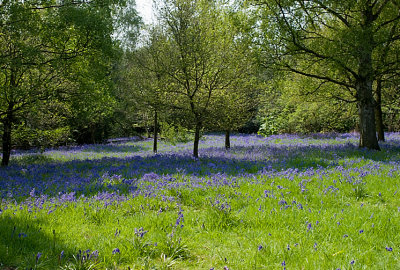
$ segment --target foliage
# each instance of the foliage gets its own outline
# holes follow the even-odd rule
[[[71,133],[79,143],[101,141],[108,136],[107,124],[113,111],[112,84],[110,76],[112,60],[117,56],[116,44],[113,38],[115,27],[123,27],[130,22],[130,41],[134,43],[140,21],[132,5],[123,12],[121,11],[127,2],[123,0],[91,1],[17,1],[13,0],[4,2],[1,6],[0,19],[1,29],[0,37],[1,57],[0,64],[2,68],[0,75],[1,94],[0,99],[0,118],[3,130],[3,156],[2,165],[7,165],[13,144],[11,134],[20,131],[29,129],[48,134],[50,130],[65,131],[56,141],[62,138],[69,138]],[[44,118],[51,119],[59,122],[47,128],[44,120],[40,121],[39,116],[33,116],[38,112]],[[32,137],[28,144],[42,145]],[[47,109],[53,104],[59,105],[59,109]],[[114,15],[119,12],[125,15],[117,19]],[[35,118],[36,126],[31,122]],[[15,136],[21,137],[22,133]]]
[[[315,81],[306,78],[293,75],[291,76],[285,76],[282,80],[277,76],[275,79],[270,81],[269,89],[263,93],[259,108],[258,116],[262,124],[258,134],[266,135],[286,133],[305,133],[328,132],[334,131],[339,132],[348,132],[357,128],[357,113],[352,103],[345,100],[335,98],[335,94],[340,91],[333,85],[320,86],[325,88],[315,92]]]
[[[258,4],[262,20],[260,27],[262,31],[260,37],[265,53],[274,55],[264,62],[267,67],[272,64],[279,68],[308,78],[312,81],[317,81],[315,91],[326,89],[326,85],[335,85],[335,96],[340,99],[347,100],[349,95],[356,101],[359,118],[358,124],[360,128],[360,146],[375,149],[380,149],[376,138],[375,115],[375,102],[373,94],[375,82],[378,86],[380,80],[398,68],[397,63],[390,61],[385,69],[382,64],[391,53],[395,53],[399,39],[398,25],[400,18],[394,9],[398,10],[398,3],[394,1],[342,1],[339,6],[336,1],[252,1]]]
[[[186,143],[193,140],[193,132],[181,126],[175,124],[169,124],[166,122],[162,122],[161,125],[161,137],[170,143],[174,145],[178,143]]]

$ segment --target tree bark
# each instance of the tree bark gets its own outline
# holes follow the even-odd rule
[[[8,166],[10,158],[11,152],[11,136],[12,122],[13,114],[12,109],[13,111],[13,105],[9,103],[9,107],[5,118],[3,121],[3,125],[2,146],[2,159],[1,166],[6,167],[4,166]]]
[[[372,93],[372,80],[364,79],[359,80],[356,87],[358,96],[358,103],[357,101],[359,117],[360,137],[359,147],[364,147],[369,149],[380,150],[380,149],[376,135],[375,116],[375,106]]]
[[[228,150],[231,148],[230,139],[230,131],[228,128],[225,132],[225,149]]]
[[[154,115],[154,125],[153,142],[153,153],[157,154],[157,149],[158,137],[157,139],[158,131],[158,117],[157,110],[155,110]]]
[[[197,122],[196,124],[195,131],[194,145],[193,150],[193,157],[195,158],[199,158],[198,149],[199,151],[199,146],[200,134],[201,126],[202,126],[201,122]]]
[[[376,94],[375,107],[375,116],[376,126],[378,137],[378,141],[382,141],[383,142],[385,141],[384,130],[383,118],[382,107],[382,83],[381,79],[378,79],[377,82]]]
[[[372,8],[373,7],[369,6],[364,10],[362,11],[363,15],[363,22],[361,26],[362,30],[358,46],[358,73],[356,79],[356,86],[358,111],[359,115],[360,136],[359,147],[364,147],[369,149],[380,150],[376,134],[375,115],[375,103],[373,95],[373,86],[374,70],[372,60],[372,55],[375,42],[373,37],[372,26],[374,19]]]

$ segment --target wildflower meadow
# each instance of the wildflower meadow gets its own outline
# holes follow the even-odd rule
[[[158,155],[151,152],[152,142],[148,140],[138,141],[115,140],[112,144],[79,146],[45,150],[41,153],[25,151],[13,152],[9,167],[0,168],[0,269],[235,269],[400,269],[400,133],[388,133],[386,142],[381,144],[381,151],[359,149],[357,134],[276,135],[267,137],[251,135],[233,135],[231,150],[224,150],[224,137],[220,135],[204,135],[200,142],[199,159],[194,159],[191,154],[192,143],[180,143],[173,145],[160,141]]]

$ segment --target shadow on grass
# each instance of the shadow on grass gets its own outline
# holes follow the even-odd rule
[[[66,262],[66,258],[61,258],[61,250],[66,254],[72,254],[72,251],[69,250],[58,241],[56,233],[50,237],[46,233],[42,231],[43,221],[39,219],[26,218],[22,219],[17,217],[5,216],[3,214],[0,218],[0,269],[56,269]]]

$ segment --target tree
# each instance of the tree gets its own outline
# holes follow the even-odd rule
[[[221,11],[221,16],[223,16],[225,25],[229,25],[232,45],[230,55],[232,59],[230,61],[230,67],[221,79],[226,85],[222,88],[216,90],[210,105],[210,118],[206,124],[209,129],[221,131],[225,131],[225,149],[230,149],[230,133],[237,130],[249,121],[249,119],[255,116],[259,102],[259,90],[262,86],[261,81],[258,75],[259,68],[257,64],[258,50],[254,47],[248,27],[251,23],[248,21],[252,18],[242,9],[233,5],[234,6],[228,6]]]
[[[111,37],[113,29],[112,7],[124,2],[116,0],[99,1],[55,1],[51,0],[37,1],[24,1],[10,0],[3,2],[0,8],[0,64],[1,68],[0,79],[1,94],[0,99],[0,119],[3,125],[2,148],[3,153],[2,166],[8,165],[12,146],[11,135],[13,126],[16,122],[18,117],[22,117],[25,111],[29,111],[31,107],[42,101],[50,100],[69,88],[68,80],[65,75],[72,71],[70,67],[74,62],[97,53],[111,50],[113,43]]]
[[[395,61],[388,62],[384,70],[380,68],[379,58],[383,48],[390,44],[399,43],[400,37],[397,25],[400,20],[399,5],[398,1],[384,0],[340,1],[320,0],[316,1],[296,0],[285,1],[277,0],[270,1],[253,1],[260,6],[265,16],[263,31],[266,35],[268,53],[274,54],[275,63],[279,68],[319,80],[321,84],[332,83],[348,90],[355,97],[357,105],[359,118],[360,140],[359,147],[380,150],[377,140],[374,109],[376,104],[373,95],[373,85],[381,73],[385,74],[386,70],[392,69],[396,65]]]
[[[165,76],[165,72],[159,63],[164,56],[160,55],[166,39],[165,35],[155,26],[148,31],[148,35],[144,39],[140,47],[130,52],[126,52],[125,56],[122,80],[126,86],[121,87],[122,96],[133,106],[146,115],[152,115],[153,123],[153,152],[157,153],[159,125],[159,119],[162,114],[168,110],[168,104],[169,98],[167,94],[164,80]]]
[[[203,129],[212,113],[212,101],[222,91],[227,89],[234,84],[235,80],[241,69],[237,69],[239,59],[235,59],[235,32],[232,24],[224,15],[223,6],[217,1],[198,0],[194,1],[182,0],[164,0],[159,13],[160,19],[168,38],[163,47],[163,60],[159,62],[168,78],[168,91],[174,102],[169,106],[181,114],[181,124],[188,128],[193,128],[195,134],[194,138],[193,157],[198,158],[198,149],[201,129]]]

